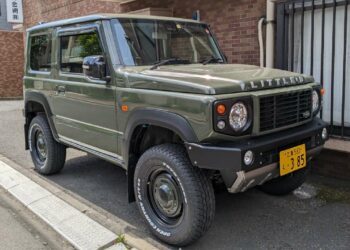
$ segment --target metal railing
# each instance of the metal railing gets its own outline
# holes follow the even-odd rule
[[[343,138],[350,138],[350,72],[347,68],[350,58],[350,49],[348,25],[349,20],[348,16],[349,0],[289,0],[277,3],[277,14],[276,23],[277,27],[276,42],[276,67],[282,69],[313,75],[317,81],[322,84],[326,91],[326,95],[324,99],[324,107],[320,115],[324,120],[330,124],[331,135],[340,136]]]

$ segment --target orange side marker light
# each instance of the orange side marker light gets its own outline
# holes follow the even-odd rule
[[[123,112],[128,112],[129,109],[127,105],[123,105],[122,104],[121,109]]]

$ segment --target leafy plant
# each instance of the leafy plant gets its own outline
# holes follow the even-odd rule
[[[101,55],[102,53],[100,46],[98,37],[96,33],[91,33],[93,34],[85,34],[81,35],[78,37],[78,41],[82,48],[80,53],[80,57],[85,58],[83,57],[94,55]]]
[[[116,244],[121,243],[125,245],[126,245],[126,241],[125,236],[124,234],[119,234],[116,240]]]

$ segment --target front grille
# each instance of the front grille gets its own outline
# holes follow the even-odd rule
[[[262,132],[275,129],[280,128],[307,120],[311,118],[312,112],[312,94],[311,90],[303,90],[305,91],[294,92],[272,96],[260,97],[260,131]]]

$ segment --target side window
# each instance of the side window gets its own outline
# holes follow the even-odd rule
[[[102,55],[102,50],[100,46],[99,39],[97,33],[90,33],[86,34],[67,36],[62,36],[60,42],[61,42],[60,53],[61,57],[60,66],[62,72],[77,73],[83,73],[83,69],[82,66],[84,57],[91,56],[95,56]]]
[[[31,70],[49,72],[51,69],[51,40],[48,35],[37,35],[39,36],[34,36],[30,38],[30,66]]]

